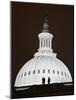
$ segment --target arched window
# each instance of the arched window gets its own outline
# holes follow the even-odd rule
[[[65,75],[66,77],[66,73],[65,71]]]
[[[61,75],[63,75],[63,72],[61,70]]]
[[[45,73],[45,69],[43,69],[43,73]]]
[[[40,72],[40,70],[38,70],[38,75]]]
[[[53,70],[53,74],[55,74],[55,70]]]
[[[57,71],[57,74],[59,74],[59,71]]]
[[[28,75],[30,75],[31,72],[29,71]]]
[[[48,73],[50,73],[50,69],[48,69]]]
[[[35,70],[34,69],[33,74],[35,74]]]
[[[26,72],[25,71],[24,76],[26,76]]]

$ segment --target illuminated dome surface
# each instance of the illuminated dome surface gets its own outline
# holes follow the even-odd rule
[[[47,18],[45,18],[45,21],[43,25],[43,29],[41,33],[38,35],[40,43],[39,41],[39,48],[37,53],[35,53],[34,58],[33,58],[24,64],[22,68],[20,70],[16,78],[15,84],[14,85],[15,87],[28,86],[37,85],[46,84],[61,83],[72,82],[72,78],[70,73],[66,65],[61,61],[57,58],[55,53],[53,53],[52,46],[52,40],[53,36],[50,32],[49,34],[48,27]]]
[[[15,86],[22,86],[35,85],[42,84],[43,80],[44,77],[45,79],[45,84],[48,84],[48,80],[50,77],[50,84],[53,83],[60,83],[67,82],[71,82],[72,80],[70,73],[66,66],[58,59],[54,57],[50,57],[46,56],[48,57],[43,56],[39,56],[37,57],[36,57],[28,61],[21,69],[18,74],[16,79]]]

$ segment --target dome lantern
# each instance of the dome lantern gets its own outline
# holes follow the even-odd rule
[[[57,54],[53,53],[52,46],[52,41],[53,35],[50,33],[48,27],[49,29],[48,21],[48,17],[47,14],[44,18],[43,28],[41,34],[40,32],[38,36],[39,38],[39,48],[37,54],[36,52],[34,56],[42,56],[40,55],[46,56],[44,55],[48,56],[52,56],[56,57],[56,55]]]

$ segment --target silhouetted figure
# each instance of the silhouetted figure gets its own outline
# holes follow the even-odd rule
[[[45,84],[45,78],[43,76],[42,80],[42,84]]]
[[[48,84],[50,84],[50,78],[48,78]]]

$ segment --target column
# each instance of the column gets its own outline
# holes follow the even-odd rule
[[[43,48],[44,46],[44,42],[45,42],[43,37]]]
[[[39,46],[41,49],[41,37],[39,40]]]
[[[46,47],[46,40],[44,38],[44,47]]]
[[[42,37],[41,40],[41,48],[43,44],[42,43]]]
[[[49,39],[47,39],[47,46],[49,49]]]
[[[42,39],[42,48],[43,46],[43,37]]]
[[[51,42],[52,42],[50,38],[50,49],[52,44]]]
[[[47,47],[47,38],[45,41],[45,47]]]
[[[50,47],[50,38],[49,40],[49,49]]]

